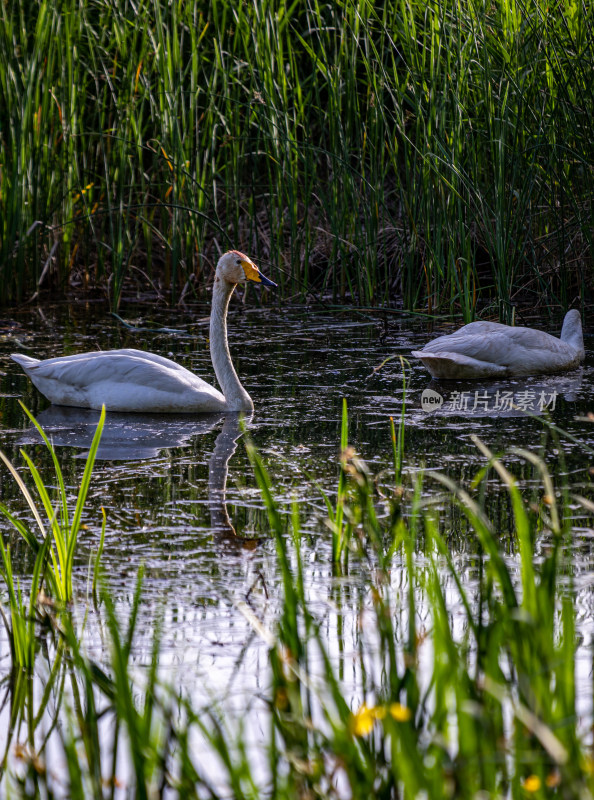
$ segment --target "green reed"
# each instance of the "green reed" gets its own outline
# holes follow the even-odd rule
[[[28,602],[25,602],[19,580],[14,576],[10,544],[5,545],[0,537],[0,552],[2,564],[0,571],[8,594],[9,616],[5,612],[4,608],[0,602],[0,613],[7,632],[10,646],[13,667],[21,667],[27,670],[32,670],[34,664],[37,639],[37,628],[36,624],[38,597],[42,578],[45,568],[50,540],[48,536],[37,550],[28,598]]]
[[[306,296],[307,289],[369,305],[391,303],[402,297],[406,307],[451,310],[471,320],[479,303],[509,322],[516,299],[532,304],[537,297],[562,307],[590,293],[593,113],[594,13],[587,4],[512,2],[409,0],[380,4],[348,0],[333,6],[309,0],[303,3],[190,3],[78,1],[28,3],[17,0],[0,10],[0,303],[16,302],[39,288],[100,284],[116,308],[125,286],[146,291],[159,285],[172,300],[205,293],[220,248],[241,247],[269,265],[284,298]]]
[[[276,796],[331,796],[332,775],[354,796],[384,796],[475,797],[477,792],[525,797],[559,787],[565,796],[581,796],[592,791],[591,760],[580,733],[575,680],[576,616],[567,550],[572,532],[544,461],[529,452],[517,451],[514,455],[529,460],[544,490],[538,505],[524,499],[511,472],[479,440],[475,442],[488,461],[467,490],[439,473],[424,478],[438,481],[466,515],[482,554],[471,583],[456,567],[436,511],[444,497],[424,499],[418,479],[407,502],[396,493],[382,516],[378,516],[376,492],[368,468],[354,452],[349,453],[349,514],[359,535],[350,539],[352,572],[363,575],[369,598],[360,605],[367,618],[361,636],[358,706],[348,704],[327,633],[327,620],[309,604],[304,586],[298,514],[293,513],[293,570],[283,569],[284,611],[271,651],[274,764],[270,778]],[[492,469],[499,476],[510,497],[520,575],[504,556],[497,533],[476,496]],[[272,530],[280,548],[287,548],[269,476],[252,451],[257,478],[269,510]],[[389,579],[394,560],[404,564],[409,588],[400,595]],[[456,588],[455,605],[461,618],[454,624],[450,580]],[[374,670],[366,653],[366,642],[376,648]],[[406,624],[400,629],[401,607],[406,607]],[[544,554],[538,543],[544,537],[548,543]],[[367,641],[365,629],[374,631]],[[313,723],[311,707],[317,707]]]
[[[109,652],[105,666],[92,661],[84,650],[84,634],[69,611],[47,622],[61,646],[47,655],[54,681],[41,702],[44,709],[54,688],[60,699],[52,753],[61,755],[67,775],[45,765],[47,739],[31,734],[16,779],[10,760],[2,778],[14,797],[54,796],[59,789],[75,799],[117,796],[125,764],[125,792],[136,797],[334,798],[340,792],[353,797],[472,798],[483,796],[588,798],[594,790],[591,750],[584,736],[592,721],[592,698],[578,707],[576,676],[577,616],[573,575],[571,520],[576,499],[555,488],[545,462],[531,452],[516,449],[498,456],[475,437],[485,463],[464,487],[439,472],[409,476],[402,468],[402,450],[396,449],[393,493],[386,495],[359,454],[349,447],[346,408],[341,425],[341,489],[331,507],[330,519],[337,519],[340,507],[352,534],[344,544],[343,574],[330,586],[330,604],[311,599],[306,576],[306,542],[296,501],[286,521],[264,462],[250,441],[246,445],[277,549],[279,572],[277,623],[270,630],[246,601],[237,604],[269,649],[269,674],[260,676],[260,693],[266,702],[263,749],[266,757],[256,768],[250,754],[253,738],[242,723],[226,717],[224,707],[197,708],[159,678],[160,625],[156,624],[152,650],[141,683],[132,656],[142,597],[143,571],[139,572],[127,626],[121,624],[107,583],[101,580],[99,613],[105,615]],[[509,498],[514,559],[483,504],[483,487],[496,477]],[[453,502],[467,519],[474,558],[460,566],[448,545],[448,520],[441,513],[445,502]],[[512,473],[518,458],[527,461],[540,488],[526,496]],[[351,649],[345,653],[340,627],[348,616],[359,621]],[[441,488],[440,494],[424,491],[428,481]],[[216,757],[220,769],[215,777],[211,768]],[[67,671],[68,691],[60,682]],[[591,512],[592,503],[577,498]]]
[[[31,603],[33,603],[39,589],[39,578],[46,578],[52,599],[62,604],[69,603],[73,597],[73,570],[77,539],[82,522],[82,516],[90,484],[92,473],[105,419],[105,407],[102,410],[85,465],[74,509],[71,517],[68,505],[68,493],[56,452],[44,431],[29,410],[21,403],[22,408],[38,432],[49,451],[52,459],[57,487],[56,498],[52,499],[49,489],[31,458],[24,450],[20,451],[38,493],[39,501],[35,501],[19,472],[0,450],[0,457],[16,482],[39,530],[38,535],[24,522],[12,514],[4,504],[0,504],[0,512],[18,532],[35,557],[35,580],[31,587]],[[9,582],[11,594],[11,608],[15,608],[13,601],[12,571],[10,565],[10,549],[2,544],[2,556],[5,576]],[[100,549],[103,543],[105,522],[104,514]],[[45,523],[39,510],[40,506],[47,519]],[[95,572],[99,568],[96,561]],[[47,555],[47,570],[45,562]]]

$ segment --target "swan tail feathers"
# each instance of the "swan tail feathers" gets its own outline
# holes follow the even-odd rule
[[[39,363],[39,360],[22,354],[11,354],[11,358],[17,363],[26,371],[34,366]]]
[[[412,355],[420,359],[434,378],[451,379],[484,378],[504,376],[507,371],[506,367],[472,358],[455,352],[449,352],[432,353],[425,350],[421,351],[413,351]]]

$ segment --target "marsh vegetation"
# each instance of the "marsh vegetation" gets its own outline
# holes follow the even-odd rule
[[[275,499],[278,492],[258,451],[248,439],[246,446],[277,553],[279,576],[273,626],[267,623],[262,594],[252,590],[235,604],[268,654],[256,706],[245,710],[215,696],[202,705],[170,681],[161,650],[163,620],[158,615],[142,659],[135,658],[145,570],[140,568],[125,624],[119,616],[108,577],[101,570],[101,549],[94,558],[94,613],[105,634],[105,650],[100,661],[90,655],[86,617],[64,598],[59,578],[73,574],[55,571],[65,532],[76,537],[87,485],[104,423],[102,414],[88,458],[72,524],[47,530],[41,540],[5,507],[0,508],[36,557],[27,604],[22,601],[20,583],[13,576],[9,550],[3,548],[2,578],[10,598],[10,620],[2,614],[12,648],[1,713],[10,712],[0,779],[8,796],[89,798],[122,797],[413,797],[538,796],[588,797],[594,789],[589,727],[592,716],[592,692],[585,693],[575,657],[593,659],[580,627],[572,540],[576,500],[584,517],[593,515],[593,502],[556,488],[543,458],[519,449],[499,459],[476,436],[473,440],[484,462],[467,488],[440,473],[402,475],[404,426],[392,427],[393,457],[391,476],[376,477],[349,444],[347,406],[343,407],[339,484],[333,496],[325,495],[332,555],[325,598],[313,596],[305,562],[312,550],[302,531],[297,499],[287,515]],[[511,507],[509,540],[516,556],[510,559],[480,497],[494,477],[508,495]],[[467,541],[473,555],[470,570],[461,571],[440,512],[446,500],[465,516]],[[505,464],[510,455],[528,464],[534,483],[529,499]],[[68,521],[68,502],[55,451],[46,441],[59,479],[54,499]],[[50,493],[33,464],[28,462],[42,507]],[[36,520],[40,519],[23,478],[10,468]],[[427,494],[425,482],[437,483],[440,491]],[[259,735],[249,728],[258,719]]]
[[[207,299],[219,253],[233,246],[250,254],[279,285],[279,309],[261,310],[250,293],[231,308],[230,347],[255,404],[256,417],[157,418],[49,408],[13,365],[0,374],[0,602],[0,795],[17,798],[319,798],[590,797],[594,794],[592,582],[592,366],[560,377],[443,389],[444,407],[428,414],[419,401],[428,379],[422,367],[406,361],[411,351],[448,327],[441,315],[514,321],[558,332],[561,310],[580,303],[589,350],[592,261],[594,11],[586,3],[496,2],[214,2],[16,0],[0,3],[0,305],[14,307],[0,326],[0,363],[16,350],[44,357],[100,349],[139,347],[171,357],[208,379]],[[547,396],[546,408],[493,407],[500,390],[513,398]],[[418,328],[419,311],[433,330]],[[54,306],[68,294],[78,302]]]
[[[2,474],[3,504],[11,516],[1,527],[10,562],[1,579],[7,626],[2,633],[2,789],[11,797],[285,797],[406,796],[544,795],[587,796],[591,789],[591,528],[591,434],[586,412],[591,392],[590,374],[545,379],[557,403],[546,411],[565,435],[550,430],[546,415],[455,410],[426,414],[418,399],[427,382],[421,366],[408,367],[395,358],[376,373],[369,369],[392,352],[408,353],[427,332],[412,334],[410,319],[387,331],[365,312],[342,314],[330,325],[327,314],[308,314],[305,338],[303,312],[275,313],[232,311],[231,347],[248,340],[240,365],[258,410],[243,435],[236,420],[106,416],[97,450],[93,441],[99,413],[48,407],[22,375],[3,376],[1,401],[4,449],[26,484],[48,538],[6,467]],[[79,350],[95,339],[107,346],[130,345],[141,334],[149,350],[169,353],[207,376],[208,351],[196,346],[194,317],[174,312],[154,318],[155,332],[136,334],[113,317],[108,331],[100,308],[94,321],[76,305],[67,316],[58,308],[41,334],[38,319],[21,316],[20,340],[42,356],[64,335]],[[13,395],[23,394],[55,444],[53,456]],[[68,569],[71,603],[62,591],[60,551],[65,533],[75,545]],[[93,474],[80,515],[74,509],[94,457]],[[515,388],[540,392],[537,379]],[[340,423],[345,385],[351,399]]]
[[[514,302],[565,307],[577,297],[592,297],[592,225],[593,12],[589,4],[514,0],[447,2],[268,3],[77,2],[14,1],[0,8],[0,302],[29,298],[34,291],[98,288],[115,309],[123,294],[151,292],[174,303],[204,294],[220,251],[232,245],[252,254],[280,284],[282,299],[328,296],[335,301],[461,312],[468,322],[478,304],[509,323]]]

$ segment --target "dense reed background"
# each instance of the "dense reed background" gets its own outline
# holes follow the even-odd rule
[[[566,305],[590,296],[594,280],[591,258],[594,128],[594,12],[588,3],[537,0],[357,1],[331,3],[256,0],[249,3],[148,0],[61,0],[57,1],[2,0],[0,16],[0,303],[14,303],[36,291],[99,286],[116,307],[124,289],[151,290],[174,302],[205,292],[219,251],[233,245],[250,252],[281,285],[281,298],[303,298],[308,289],[341,300],[458,312],[470,319],[479,303],[509,321],[512,303]]]

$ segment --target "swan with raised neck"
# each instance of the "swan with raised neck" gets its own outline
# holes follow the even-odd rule
[[[241,383],[233,366],[228,346],[226,320],[230,298],[237,284],[249,281],[275,287],[275,283],[263,276],[252,260],[239,251],[231,250],[221,256],[216,268],[211,309],[210,332],[210,352],[213,365],[222,393],[188,370],[171,360],[158,355],[134,349],[91,352],[39,361],[21,354],[13,354],[12,358],[21,366],[37,388],[54,404],[99,409],[104,405],[108,411],[148,413],[205,413],[225,411],[249,411],[253,409],[253,402]]]

